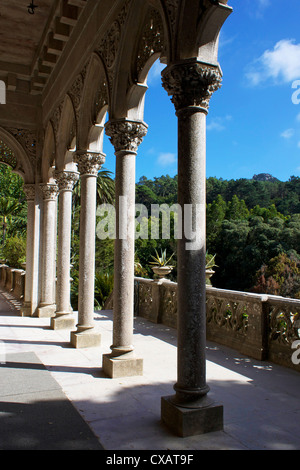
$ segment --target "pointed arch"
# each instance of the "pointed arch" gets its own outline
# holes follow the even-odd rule
[[[62,107],[60,118],[57,131],[56,140],[55,164],[56,169],[62,171],[69,162],[70,158],[70,150],[75,146],[76,138],[76,115],[73,103],[70,96],[67,94],[63,102]]]
[[[41,172],[41,178],[43,183],[47,183],[52,179],[53,175],[53,170],[55,163],[56,151],[56,147],[55,136],[53,126],[51,122],[49,122],[46,128],[45,132],[44,141],[43,154]]]
[[[26,151],[19,141],[7,130],[1,127],[0,128],[0,162],[10,166],[14,172],[18,174],[23,178],[24,182],[29,184],[34,183],[35,176],[34,171],[33,163],[30,158]]]
[[[109,89],[107,75],[105,67],[101,59],[97,53],[93,53],[89,63],[87,69],[78,118],[78,124],[77,147],[80,151],[89,149],[95,151],[102,151],[103,129],[105,116],[109,103]]]

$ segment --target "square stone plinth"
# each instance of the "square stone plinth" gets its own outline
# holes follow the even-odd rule
[[[55,330],[70,329],[74,329],[75,325],[75,319],[72,315],[68,314],[64,315],[63,315],[56,317],[52,317],[51,320],[51,329]]]
[[[31,306],[29,306],[23,305],[20,310],[20,316],[23,317],[30,317],[32,314],[31,310]]]
[[[171,402],[171,396],[161,398],[161,416],[162,420],[170,430],[180,437],[185,437],[223,430],[223,406],[218,404],[213,404],[210,406],[203,408],[195,408],[197,409],[179,407]]]
[[[70,337],[72,346],[78,349],[82,348],[86,348],[97,347],[101,345],[101,334],[97,332],[96,332],[92,329],[93,330],[88,330],[81,332],[74,331],[72,332]]]
[[[56,306],[54,303],[53,305],[49,305],[41,306],[37,308],[37,317],[42,318],[50,318],[54,316],[55,316]]]
[[[105,374],[111,378],[124,377],[135,376],[139,376],[143,375],[143,359],[137,358],[127,358],[123,359],[111,357],[110,353],[103,355],[103,363],[102,367]]]

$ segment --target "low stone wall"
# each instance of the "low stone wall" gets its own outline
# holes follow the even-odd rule
[[[24,297],[25,281],[26,272],[24,270],[12,268],[6,265],[0,265],[0,287],[11,293],[15,298],[22,301]]]
[[[291,299],[268,295],[260,295],[242,292],[225,290],[207,286],[206,292],[207,312],[207,339],[232,348],[247,356],[260,360],[268,360],[300,371],[300,354],[298,354],[299,360],[295,360],[295,342],[300,340],[300,301]],[[135,314],[156,323],[160,323],[175,328],[177,324],[177,283],[166,280],[161,281],[139,278],[135,278]],[[112,297],[108,306],[112,309]]]

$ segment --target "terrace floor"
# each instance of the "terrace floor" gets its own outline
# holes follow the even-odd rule
[[[207,381],[211,388],[210,396],[224,405],[224,431],[185,438],[175,437],[160,421],[160,398],[173,393],[173,386],[176,381],[176,331],[167,327],[151,323],[141,318],[135,319],[135,331],[134,340],[137,356],[144,358],[144,376],[114,379],[106,378],[101,370],[102,354],[109,353],[112,339],[112,311],[95,312],[95,320],[102,333],[102,346],[90,349],[74,349],[69,344],[69,331],[55,331],[50,329],[50,319],[21,317],[18,311],[19,304],[6,293],[0,291],[0,449],[51,449],[160,450],[174,451],[216,450],[300,450],[300,373],[270,363],[253,360],[225,347],[212,343],[207,343]]]

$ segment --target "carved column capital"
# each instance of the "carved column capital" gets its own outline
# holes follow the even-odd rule
[[[71,171],[55,171],[55,172],[54,176],[58,186],[59,190],[59,192],[62,191],[73,191],[74,186],[77,181],[78,181],[79,177],[79,173]]]
[[[114,120],[110,121],[105,125],[105,129],[106,133],[110,138],[110,140],[115,149],[115,153],[122,152],[131,153],[136,154],[139,146],[147,132],[148,126],[144,122],[140,121],[132,121],[125,119],[118,120]]]
[[[27,202],[28,201],[34,201],[35,197],[35,185],[33,184],[24,184],[23,189],[24,194],[25,194]]]
[[[57,197],[59,189],[58,190],[58,185],[51,183],[43,183],[39,185],[42,192],[43,198],[45,200],[51,200],[55,201]]]
[[[168,94],[172,96],[171,101],[174,103],[176,112],[189,107],[196,107],[201,109],[205,112],[208,112],[210,99],[214,92],[221,87],[222,76],[219,67],[215,65],[211,65],[195,61],[186,61],[169,66],[162,71],[162,83]]]
[[[105,154],[101,153],[85,152],[78,152],[75,156],[75,161],[78,165],[78,170],[81,176],[85,175],[96,176],[98,175],[98,173],[105,161]]]

